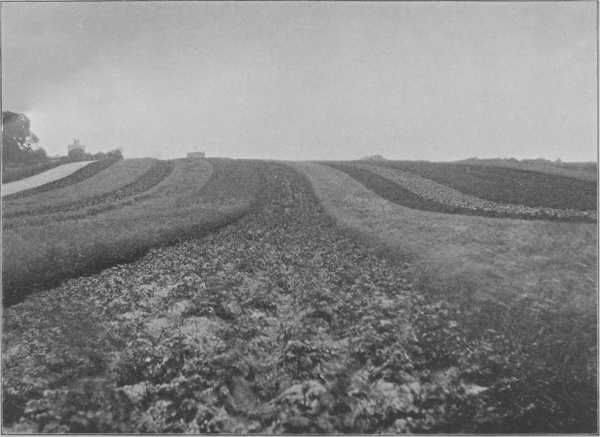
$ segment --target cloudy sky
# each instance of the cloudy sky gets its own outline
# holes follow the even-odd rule
[[[390,159],[456,160],[472,157],[560,158],[565,161],[596,160],[597,150],[597,2],[472,3],[440,2],[265,2],[105,2],[97,3],[2,3],[2,109],[25,113],[32,120],[32,128],[49,154],[66,154],[66,147],[76,137],[92,152],[122,147],[127,157],[177,158],[192,150],[205,150],[208,156],[284,159],[356,159],[369,154],[381,154]]]

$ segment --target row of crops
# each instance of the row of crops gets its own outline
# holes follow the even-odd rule
[[[389,164],[335,163],[328,162],[327,164],[350,175],[381,196],[396,203],[413,208],[442,212],[513,218],[589,222],[597,220],[597,210],[585,210],[570,208],[560,208],[545,206],[547,199],[541,196],[536,199],[537,206],[499,202],[464,193],[444,184],[420,175],[418,173],[427,173],[420,166],[408,167],[412,172]],[[565,199],[564,204],[568,205],[578,193],[578,186],[585,182],[572,179],[573,185],[568,192],[564,186],[561,196]],[[521,181],[510,180],[519,184],[525,191],[532,189],[532,184],[525,179]],[[574,206],[583,207],[591,205],[588,198]],[[500,181],[496,180],[498,192],[506,188]],[[478,191],[478,187],[466,186],[467,191]],[[460,176],[457,168],[452,177]],[[488,196],[493,195],[493,191],[482,193]],[[448,182],[448,178],[438,177],[436,178]],[[510,200],[518,196],[504,196]],[[556,204],[556,199],[550,199],[550,203]],[[470,182],[476,184],[476,179]],[[550,176],[559,179],[562,177]]]

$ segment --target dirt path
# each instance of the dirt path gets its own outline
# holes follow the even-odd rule
[[[65,177],[71,174],[94,161],[84,161],[82,162],[78,162],[66,164],[52,169],[40,174],[25,179],[2,185],[1,193],[2,197],[42,185]]]

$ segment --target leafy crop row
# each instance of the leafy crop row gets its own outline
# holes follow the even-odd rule
[[[533,208],[516,205],[497,204],[465,195],[435,182],[407,173],[396,173],[397,171],[365,164],[341,164],[327,161],[326,165],[350,175],[366,187],[385,199],[407,207],[422,210],[455,214],[478,215],[492,217],[551,220],[556,221],[577,221],[590,222],[596,220],[596,211],[587,211],[559,210],[548,208]]]
[[[470,210],[479,211],[482,215],[488,213],[497,213],[509,216],[520,217],[571,219],[591,220],[597,218],[596,211],[586,211],[570,210],[542,207],[529,207],[521,205],[506,204],[480,199],[470,195],[466,195],[451,188],[426,178],[401,170],[372,165],[358,164],[352,166],[375,173],[400,185],[418,195],[442,204]]]
[[[440,163],[397,161],[384,161],[370,164],[402,170],[432,180],[461,192],[475,197],[500,203],[522,205],[530,207],[544,207],[560,209],[571,209],[584,211],[597,209],[597,194],[596,181],[584,180],[553,174],[548,174],[511,168],[504,168],[482,165],[459,163]]]

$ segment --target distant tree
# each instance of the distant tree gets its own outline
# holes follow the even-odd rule
[[[93,158],[97,160],[105,159],[106,158],[106,154],[103,152],[97,152],[97,153],[93,155]]]
[[[377,155],[372,155],[361,158],[361,160],[368,160],[379,161],[383,161],[387,159],[382,156],[383,155],[375,154]]]
[[[33,146],[39,143],[39,139],[30,129],[30,120],[23,114],[7,111],[2,113],[2,164],[4,169],[7,162],[20,163],[27,162],[27,158],[34,150]]]
[[[32,164],[48,161],[48,157],[46,152],[43,148],[38,148],[31,151],[31,152],[26,155],[25,162]]]
[[[68,156],[71,161],[82,161],[86,159],[86,155],[85,151],[79,148],[77,148],[68,152]]]
[[[121,159],[123,158],[122,151],[119,149],[115,149],[110,151],[106,154],[107,159],[108,158],[112,158]]]

